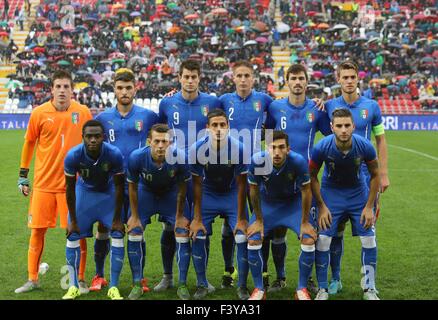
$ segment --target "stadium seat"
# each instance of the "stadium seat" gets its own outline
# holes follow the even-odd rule
[[[114,92],[109,92],[108,95],[108,100],[112,102],[115,98],[115,96]]]
[[[143,102],[143,104],[144,108],[149,109],[150,109],[151,101],[151,99],[147,98],[145,98]]]
[[[158,108],[159,104],[158,99],[154,98],[151,99],[150,110],[151,110],[158,114],[159,110]]]
[[[104,91],[102,92],[101,93],[102,100],[104,105],[107,103],[108,97],[108,92]]]
[[[142,98],[138,98],[135,100],[135,104],[141,107],[143,107],[143,99]]]

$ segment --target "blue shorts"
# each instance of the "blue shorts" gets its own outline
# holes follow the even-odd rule
[[[103,224],[107,229],[111,230],[114,215],[115,201],[115,190],[112,188],[105,192],[99,192],[88,190],[76,184],[76,219],[80,232],[79,236],[76,234],[69,237],[71,241],[87,237],[93,237],[93,227],[94,223],[99,222]],[[69,224],[71,222],[70,215],[68,217]]]
[[[344,190],[346,189],[322,188],[321,190],[321,194],[326,205],[330,211],[332,216],[332,223],[330,228],[324,231],[320,229],[319,234],[326,235],[332,237],[336,235],[339,224],[350,220],[352,225],[352,232],[353,236],[375,236],[374,226],[366,230],[360,222],[360,217],[368,199],[369,190],[366,188],[359,188]]]
[[[264,234],[269,235],[275,229],[279,227],[285,227],[293,231],[299,238],[302,218],[302,208],[301,193],[297,193],[293,199],[288,199],[284,201],[275,201],[266,199],[262,197],[261,200],[261,206],[264,224]],[[309,223],[316,228],[316,223],[312,214],[309,214]],[[260,234],[250,236],[249,240],[260,240]],[[250,220],[251,225],[256,219],[256,215],[253,214]],[[304,234],[303,238],[312,238],[308,235]]]
[[[151,223],[151,217],[156,214],[160,214],[160,221],[172,224],[173,226],[175,223],[176,212],[177,196],[177,189],[164,194],[158,195],[147,190],[139,185],[138,192],[138,210],[143,229],[146,225]],[[190,221],[190,212],[188,208],[188,204],[186,200],[185,205],[183,213],[186,218]],[[128,219],[131,215],[131,209],[128,213]]]
[[[212,192],[208,190],[204,189],[202,196],[201,210],[202,214],[202,220],[203,224],[207,230],[207,234],[210,235],[212,234],[212,224],[217,216],[226,217],[230,227],[234,232],[237,222],[238,214],[237,210],[238,206],[238,200],[237,191],[233,190],[232,192],[222,193]],[[247,206],[245,204],[245,210],[246,218],[248,218],[247,210]],[[194,209],[192,208],[191,218],[193,218],[194,213]]]

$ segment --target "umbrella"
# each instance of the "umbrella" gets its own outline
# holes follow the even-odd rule
[[[313,73],[313,77],[318,78],[324,77],[324,75],[322,71],[314,71]]]
[[[419,61],[422,63],[432,63],[434,62],[434,58],[432,57],[427,56],[429,57],[424,57]]]
[[[213,62],[216,63],[220,64],[221,63],[226,63],[226,60],[222,57],[218,57],[214,59]]]
[[[5,88],[11,90],[9,89],[13,89],[20,88],[22,91],[23,86],[24,86],[23,82],[22,82],[18,80],[10,80],[5,86]]]
[[[90,54],[91,56],[96,57],[104,56],[107,54],[103,51],[99,50],[96,50]]]
[[[168,48],[168,50],[176,50],[178,47],[177,43],[173,41],[167,41],[165,44],[165,48]]]
[[[212,13],[214,15],[227,15],[228,13],[228,11],[226,9],[222,8],[215,8],[217,9],[213,9],[210,13]]]
[[[403,47],[399,44],[395,43],[392,43],[388,44],[388,47],[393,48],[400,49]]]
[[[330,29],[334,31],[349,29],[349,27],[347,25],[343,24],[337,24]]]
[[[163,81],[159,83],[158,82],[158,87],[172,87],[176,85],[174,82],[170,81]]]
[[[367,44],[370,44],[381,40],[380,39],[379,37],[373,37],[367,41]]]
[[[130,11],[125,9],[121,9],[117,11],[117,14],[129,14],[130,12]]]
[[[339,42],[335,42],[333,45],[333,46],[338,47],[344,47],[345,45],[345,43],[341,41],[337,41]]]
[[[196,13],[192,14],[189,14],[185,16],[184,17],[185,20],[194,20],[199,18],[199,15]]]
[[[289,47],[295,47],[293,48],[303,47],[304,45],[302,42],[298,41],[297,42],[293,42],[289,44]]]
[[[251,27],[255,30],[260,32],[264,32],[267,28],[267,25],[264,23],[260,21],[258,21]]]
[[[264,37],[257,37],[255,40],[260,43],[267,43],[268,41],[268,39]]]
[[[125,63],[125,60],[120,58],[115,58],[117,59],[113,59],[111,62],[114,64],[115,63],[121,63],[119,64]]]
[[[241,26],[242,22],[241,20],[234,18],[231,22],[231,26],[234,27],[236,27]]]
[[[185,43],[187,45],[192,45],[197,44],[198,40],[199,39],[192,38],[190,39],[185,40],[184,44]]]
[[[61,60],[57,62],[58,65],[63,66],[69,66],[72,64],[68,61],[64,60]]]
[[[283,22],[277,22],[277,25],[276,30],[280,33],[285,33],[290,31],[290,26],[289,26]]]
[[[77,90],[81,90],[89,86],[90,85],[86,82],[79,82],[81,83],[77,83],[74,85],[74,89]]]
[[[374,31],[371,31],[366,33],[366,37],[369,38],[380,37],[380,34],[378,32]]]
[[[255,45],[257,44],[257,41],[253,40],[249,40],[245,42],[244,45],[244,46]]]
[[[306,31],[304,29],[304,28],[299,27],[297,28],[293,28],[292,31],[294,33],[298,33]]]
[[[328,29],[329,27],[330,26],[326,23],[321,23],[317,25],[316,28],[319,29]]]
[[[174,9],[179,8],[177,4],[173,2],[171,2],[167,4],[167,8],[172,9]]]
[[[0,33],[1,38],[2,37],[6,37],[9,36],[9,33],[8,33],[4,31],[3,31],[1,32]]]
[[[141,13],[137,11],[133,11],[135,12],[131,12],[130,15],[132,17],[136,17],[141,16]]]

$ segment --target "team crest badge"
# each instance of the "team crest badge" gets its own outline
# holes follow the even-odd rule
[[[289,173],[288,175],[288,179],[290,180],[294,180],[294,176],[293,173]]]
[[[308,122],[312,123],[314,120],[314,113],[309,111],[309,112],[306,113],[306,118],[308,121]]]
[[[255,101],[257,102],[254,102],[253,106],[255,111],[258,112],[261,110],[261,102],[259,101]]]
[[[355,158],[354,162],[356,166],[356,167],[360,166],[361,162],[361,158],[359,157],[357,158]]]
[[[368,115],[368,110],[366,109],[362,109],[361,112],[361,118],[366,119],[367,119]]]
[[[78,124],[79,122],[79,113],[75,113],[77,112],[73,113],[72,114],[72,123],[74,124]]]
[[[143,129],[143,121],[141,120],[136,120],[135,123],[135,129],[139,132],[141,132]]]
[[[209,111],[208,106],[202,106],[201,109],[202,114],[206,117]]]
[[[175,169],[174,171],[173,169],[169,171],[169,175],[171,178],[175,177]]]
[[[101,167],[103,171],[107,171],[105,172],[109,171],[110,166],[109,163],[105,162],[106,163],[103,163]]]

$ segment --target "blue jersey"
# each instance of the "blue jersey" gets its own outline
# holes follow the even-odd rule
[[[265,199],[277,201],[293,199],[296,195],[295,186],[301,187],[311,182],[308,169],[308,162],[298,153],[291,151],[287,154],[285,162],[280,168],[272,167],[272,171],[270,173],[262,174],[258,174],[257,169],[261,169],[268,161],[272,166],[272,161],[268,152],[263,151],[253,155],[251,165],[249,166],[248,181],[251,184],[260,186],[260,192]]]
[[[236,177],[247,172],[247,166],[245,163],[250,163],[250,157],[246,158],[247,154],[245,153],[243,144],[237,140],[229,136],[227,146],[222,148],[219,152],[215,151],[211,145],[210,138],[211,137],[207,136],[192,145],[189,151],[190,163],[190,170],[194,175],[203,177],[203,186],[205,190],[217,193],[226,193],[236,190]]]
[[[195,142],[199,139],[198,134],[202,129],[205,129],[208,122],[207,116],[208,112],[217,108],[222,108],[219,99],[216,97],[205,93],[199,92],[199,96],[192,101],[188,101],[184,99],[180,91],[173,96],[162,99],[159,106],[159,122],[168,124],[169,128],[174,130],[177,146],[186,150]],[[181,130],[185,137],[180,137],[176,131],[176,129]],[[205,131],[204,134],[200,133],[204,137]],[[188,122],[193,122],[192,124]]]
[[[255,129],[261,130],[265,115],[269,106],[273,100],[271,97],[266,94],[252,90],[250,94],[243,100],[236,92],[232,93],[226,93],[219,98],[222,104],[222,106],[227,115],[230,125],[230,129],[234,129],[240,131],[239,141],[245,144],[245,147],[250,148],[251,151],[256,150],[255,145],[256,142]],[[245,129],[249,131],[249,132],[243,134],[249,135],[250,140],[246,142],[241,132]],[[236,139],[238,137],[233,135]]]
[[[138,183],[148,191],[157,194],[164,194],[171,191],[175,191],[179,182],[188,181],[191,177],[189,168],[185,161],[181,164],[178,163],[170,164],[165,161],[160,168],[157,166],[152,158],[151,152],[151,148],[147,146],[132,152],[129,158],[128,169],[128,182]],[[185,159],[185,155],[184,151],[175,148],[172,151],[175,158]]]
[[[105,142],[103,142],[101,150],[101,154],[97,160],[92,159],[87,155],[85,147],[83,143],[76,146],[69,150],[64,161],[64,171],[67,176],[75,176],[79,173],[78,185],[83,187],[92,191],[104,192],[109,190],[112,186],[111,177],[117,174],[123,174],[124,172],[122,155],[119,149]]]
[[[359,97],[354,103],[350,105],[344,100],[343,96],[329,100],[325,105],[328,114],[331,120],[334,109],[341,108],[349,109],[352,114],[354,123],[356,127],[354,133],[363,137],[371,141],[371,134],[373,127],[382,124],[382,119],[381,112],[379,106],[375,101],[362,96]]]
[[[310,166],[318,168],[325,162],[325,166],[321,184],[322,188],[326,187],[335,188],[349,188],[362,187],[366,188],[365,176],[362,170],[360,170],[362,162],[368,162],[376,160],[377,156],[374,148],[370,141],[358,135],[352,134],[352,148],[346,155],[338,149],[336,145],[336,137],[333,135],[328,136],[319,141],[314,147],[311,159]]]
[[[311,155],[314,142],[314,138],[317,131],[319,131],[325,135],[331,134],[330,122],[326,112],[320,111],[317,108],[315,102],[307,98],[302,106],[295,106],[290,103],[288,98],[284,98],[273,102],[268,109],[266,124],[266,128],[284,131],[289,136],[289,143],[291,150],[298,153],[308,161]]]

